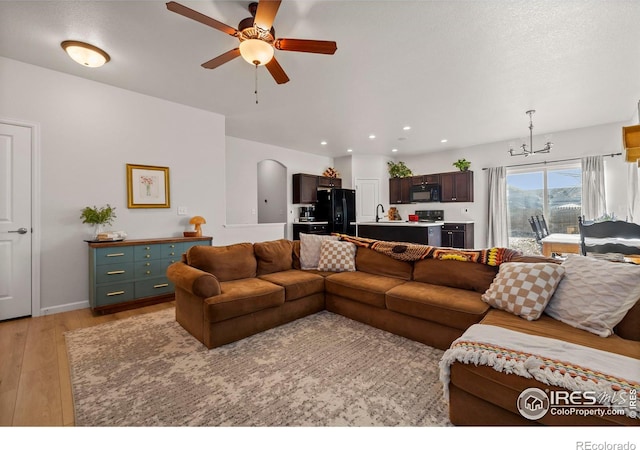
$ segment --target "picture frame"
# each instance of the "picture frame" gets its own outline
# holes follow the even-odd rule
[[[127,178],[127,184],[128,208],[170,208],[169,167],[154,166],[134,164],[126,164]]]

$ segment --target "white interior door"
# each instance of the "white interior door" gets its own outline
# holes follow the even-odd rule
[[[379,179],[356,179],[356,218],[358,222],[374,221],[376,214],[376,208],[379,203]]]
[[[32,294],[31,290],[32,266],[32,229],[31,206],[31,150],[32,142],[30,127],[0,123],[0,294],[0,320],[32,315]]]

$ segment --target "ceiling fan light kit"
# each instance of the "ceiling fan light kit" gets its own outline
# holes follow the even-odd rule
[[[337,49],[336,41],[327,41],[281,38],[275,39],[275,31],[272,27],[275,17],[280,6],[281,0],[261,0],[249,4],[248,9],[252,16],[241,21],[236,29],[192,9],[173,1],[166,3],[167,9],[178,14],[216,29],[236,38],[240,41],[239,47],[228,51],[202,64],[204,68],[213,69],[240,56],[251,65],[258,66],[265,65],[271,75],[278,84],[284,84],[290,80],[274,56],[275,50],[325,54],[334,54]]]
[[[523,156],[528,157],[528,156],[540,153],[549,153],[552,147],[553,147],[553,143],[549,141],[546,142],[544,147],[538,150],[533,150],[533,130],[532,115],[537,111],[533,110],[529,110],[525,112],[529,117],[530,122],[529,127],[529,148],[525,142],[519,147],[521,152],[517,152],[511,147],[509,151],[510,156]]]
[[[90,44],[83,42],[71,40],[66,40],[61,43],[61,46],[70,57],[77,63],[86,67],[96,68],[101,66],[110,61],[110,57],[106,52],[99,48]]]

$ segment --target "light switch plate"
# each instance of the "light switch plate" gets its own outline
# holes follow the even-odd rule
[[[177,210],[177,214],[180,215],[186,215],[188,214],[188,210],[186,206],[178,206]]]

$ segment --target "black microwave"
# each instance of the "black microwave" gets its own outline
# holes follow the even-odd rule
[[[411,187],[410,196],[411,202],[415,203],[436,202],[440,201],[440,185],[421,184],[423,185],[414,185]]]

